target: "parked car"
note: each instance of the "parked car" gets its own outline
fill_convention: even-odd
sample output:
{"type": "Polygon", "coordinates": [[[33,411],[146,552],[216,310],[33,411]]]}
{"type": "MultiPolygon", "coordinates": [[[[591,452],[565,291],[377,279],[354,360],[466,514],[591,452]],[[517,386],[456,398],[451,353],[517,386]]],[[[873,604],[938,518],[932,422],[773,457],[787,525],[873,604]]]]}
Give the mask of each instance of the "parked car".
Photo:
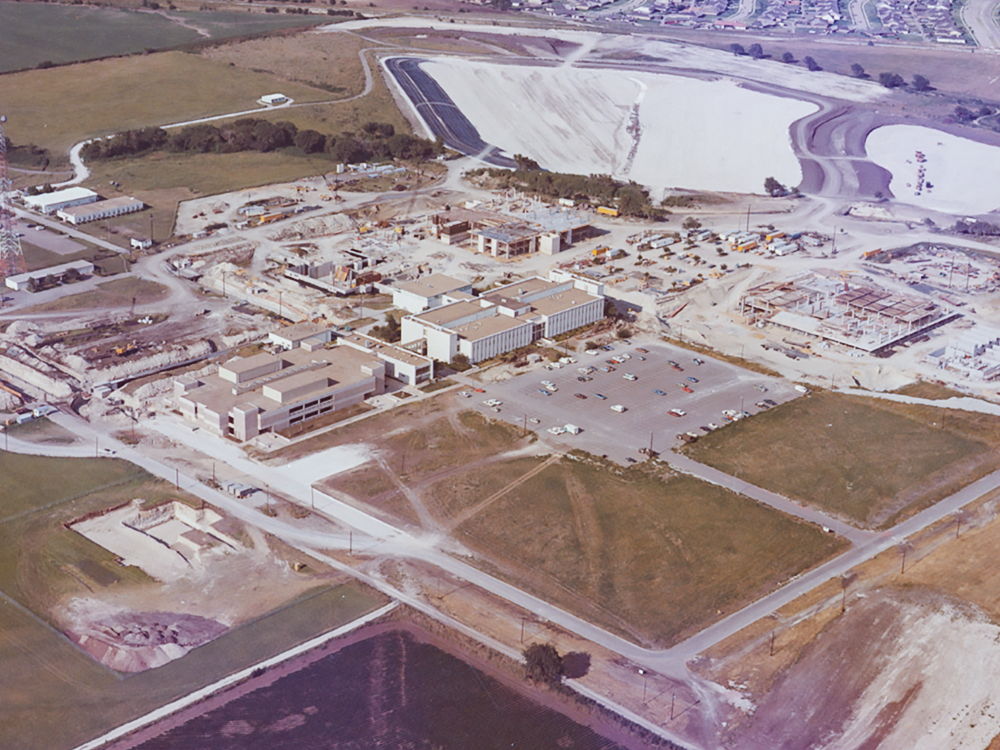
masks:
{"type": "Polygon", "coordinates": [[[620,404],[615,404],[610,407],[612,411],[619,412],[617,413],[622,413],[626,411],[626,407],[620,404]]]}
{"type": "Polygon", "coordinates": [[[663,391],[659,389],[654,389],[653,392],[655,395],[662,396],[666,396],[667,394],[663,391]]]}
{"type": "Polygon", "coordinates": [[[600,400],[606,400],[607,398],[606,396],[600,393],[596,393],[595,392],[594,397],[600,400]]]}

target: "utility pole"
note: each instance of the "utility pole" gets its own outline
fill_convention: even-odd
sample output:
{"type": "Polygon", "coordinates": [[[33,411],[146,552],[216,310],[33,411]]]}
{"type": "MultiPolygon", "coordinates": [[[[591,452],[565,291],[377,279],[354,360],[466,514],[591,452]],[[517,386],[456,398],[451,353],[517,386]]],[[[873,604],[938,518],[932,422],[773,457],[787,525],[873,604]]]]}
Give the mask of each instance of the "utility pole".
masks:
{"type": "Polygon", "coordinates": [[[175,467],[175,488],[179,488],[179,469],[175,467]]]}

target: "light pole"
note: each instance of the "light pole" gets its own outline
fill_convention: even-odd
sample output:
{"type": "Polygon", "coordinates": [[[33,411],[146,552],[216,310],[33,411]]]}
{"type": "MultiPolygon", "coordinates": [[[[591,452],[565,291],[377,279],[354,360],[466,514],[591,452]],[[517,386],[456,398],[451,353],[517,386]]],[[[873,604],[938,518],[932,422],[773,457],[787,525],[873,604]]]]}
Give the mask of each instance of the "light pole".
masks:
{"type": "Polygon", "coordinates": [[[282,297],[282,292],[278,290],[278,314],[279,318],[283,318],[282,297]]]}
{"type": "Polygon", "coordinates": [[[643,696],[642,703],[644,706],[646,702],[647,688],[647,671],[641,668],[638,670],[639,674],[643,676],[643,696]]]}

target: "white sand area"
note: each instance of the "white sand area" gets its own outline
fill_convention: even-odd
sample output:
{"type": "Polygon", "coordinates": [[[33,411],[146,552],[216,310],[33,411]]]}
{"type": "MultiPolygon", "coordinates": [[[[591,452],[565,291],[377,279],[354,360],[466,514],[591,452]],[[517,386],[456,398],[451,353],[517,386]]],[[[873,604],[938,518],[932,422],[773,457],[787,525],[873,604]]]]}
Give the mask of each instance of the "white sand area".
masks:
{"type": "Polygon", "coordinates": [[[772,176],[791,187],[801,182],[801,170],[791,146],[789,127],[794,121],[818,110],[813,103],[750,91],[729,80],[704,81],[685,77],[626,71],[501,65],[461,59],[435,59],[423,65],[488,142],[511,154],[525,154],[537,160],[545,169],[578,174],[611,174],[617,178],[633,180],[657,191],[668,187],[762,194],[765,177],[772,176]],[[638,147],[628,128],[634,107],[638,112],[638,147]]]}
{"type": "Polygon", "coordinates": [[[865,146],[869,159],[892,173],[890,188],[897,201],[932,210],[958,214],[983,214],[1000,208],[1000,148],[980,143],[926,127],[907,125],[890,125],[878,128],[869,134],[865,146]],[[918,171],[922,165],[925,184],[917,195],[920,178],[918,171]],[[917,151],[923,152],[926,161],[918,162],[917,151]],[[933,186],[928,190],[927,181],[933,186]]]}
{"type": "Polygon", "coordinates": [[[294,461],[276,468],[280,473],[299,482],[310,485],[329,476],[350,470],[367,462],[371,459],[371,452],[368,445],[363,444],[353,444],[330,448],[320,452],[294,461]]]}

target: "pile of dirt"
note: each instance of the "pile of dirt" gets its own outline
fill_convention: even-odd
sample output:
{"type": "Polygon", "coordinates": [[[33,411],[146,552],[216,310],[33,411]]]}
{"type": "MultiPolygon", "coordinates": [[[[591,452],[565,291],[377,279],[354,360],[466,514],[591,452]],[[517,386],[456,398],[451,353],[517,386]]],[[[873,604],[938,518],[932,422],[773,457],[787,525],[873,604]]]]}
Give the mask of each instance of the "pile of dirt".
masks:
{"type": "Polygon", "coordinates": [[[164,612],[119,613],[79,622],[73,629],[67,631],[67,635],[96,660],[118,672],[138,672],[158,667],[184,655],[189,651],[218,637],[229,628],[215,620],[188,614],[164,612]]]}

